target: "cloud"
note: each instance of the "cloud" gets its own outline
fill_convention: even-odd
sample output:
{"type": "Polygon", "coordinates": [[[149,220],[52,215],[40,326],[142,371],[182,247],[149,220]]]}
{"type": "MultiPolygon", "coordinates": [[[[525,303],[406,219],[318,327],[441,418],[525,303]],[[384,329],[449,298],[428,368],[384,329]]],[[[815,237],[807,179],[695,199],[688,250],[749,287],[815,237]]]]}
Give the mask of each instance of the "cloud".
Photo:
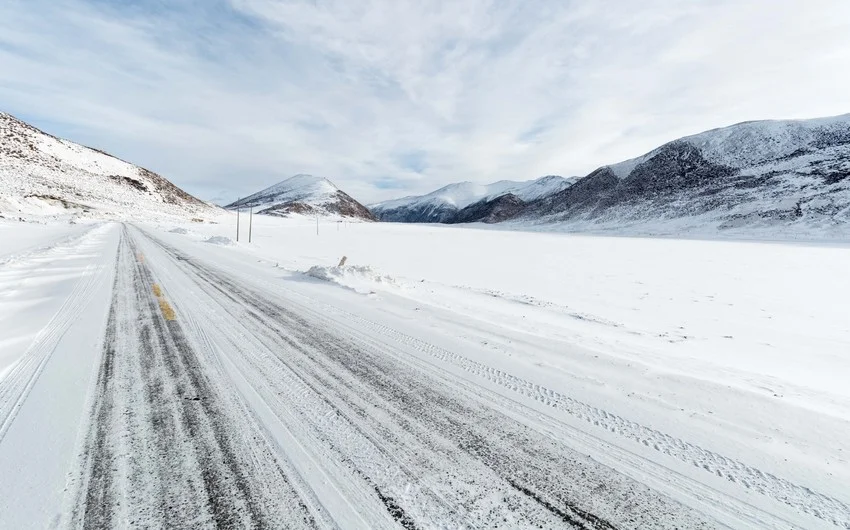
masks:
{"type": "Polygon", "coordinates": [[[0,98],[4,109],[58,134],[96,146],[157,171],[202,197],[243,195],[299,172],[327,175],[349,193],[367,202],[407,194],[425,192],[457,180],[527,179],[546,174],[583,175],[598,166],[636,156],[672,138],[749,119],[811,117],[849,112],[845,88],[850,80],[850,4],[842,0],[669,2],[665,0],[593,2],[466,0],[459,2],[384,0],[344,1],[234,0],[109,2],[105,0],[13,0],[0,4],[0,98]]]}

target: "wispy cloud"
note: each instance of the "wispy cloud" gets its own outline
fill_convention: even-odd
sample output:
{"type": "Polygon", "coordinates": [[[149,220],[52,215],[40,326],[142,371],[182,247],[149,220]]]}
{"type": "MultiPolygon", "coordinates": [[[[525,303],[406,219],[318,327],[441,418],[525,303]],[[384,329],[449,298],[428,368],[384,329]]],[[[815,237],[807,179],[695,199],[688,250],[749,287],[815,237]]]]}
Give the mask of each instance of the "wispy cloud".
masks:
{"type": "Polygon", "coordinates": [[[0,4],[0,100],[2,108],[55,132],[104,149],[158,171],[189,190],[206,197],[244,194],[301,171],[329,176],[350,193],[366,201],[429,190],[455,180],[527,179],[546,174],[584,174],[598,166],[639,154],[675,137],[748,119],[809,117],[850,112],[845,90],[850,80],[850,3],[843,0],[811,0],[805,3],[762,0],[691,2],[468,0],[457,2],[394,1],[186,0],[181,2],[97,0],[11,0],[0,4]]]}

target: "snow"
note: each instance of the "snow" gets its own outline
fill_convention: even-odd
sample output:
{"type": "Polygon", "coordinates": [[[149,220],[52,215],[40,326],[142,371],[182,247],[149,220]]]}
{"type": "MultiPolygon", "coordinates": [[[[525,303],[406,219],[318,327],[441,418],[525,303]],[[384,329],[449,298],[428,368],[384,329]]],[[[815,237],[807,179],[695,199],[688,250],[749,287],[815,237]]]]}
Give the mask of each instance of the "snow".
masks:
{"type": "Polygon", "coordinates": [[[0,113],[0,213],[6,217],[79,218],[101,219],[107,217],[119,219],[168,216],[186,220],[195,217],[208,217],[216,215],[218,209],[180,195],[163,179],[141,168],[96,150],[51,136],[32,127],[5,113],[0,113]]]}
{"type": "Polygon", "coordinates": [[[36,250],[0,267],[0,478],[0,526],[11,528],[45,528],[55,525],[65,494],[65,486],[78,450],[77,442],[80,425],[85,421],[89,396],[85,390],[94,378],[107,314],[117,231],[111,226],[95,225],[69,239],[62,240],[51,247],[36,250]]]}
{"type": "Polygon", "coordinates": [[[850,127],[850,114],[827,118],[804,120],[784,120],[748,122],[687,137],[684,140],[700,148],[708,160],[732,167],[746,167],[789,156],[801,148],[811,148],[816,138],[815,133],[820,130],[845,131],[850,127]]]}
{"type": "Polygon", "coordinates": [[[0,265],[15,260],[19,254],[26,254],[34,250],[52,247],[61,240],[78,235],[88,229],[86,225],[77,225],[61,223],[44,224],[40,223],[30,223],[0,219],[0,265]]]}
{"type": "MultiPolygon", "coordinates": [[[[735,168],[747,168],[760,165],[765,162],[780,160],[801,150],[815,147],[816,132],[827,131],[836,133],[845,132],[850,128],[850,114],[831,117],[802,120],[769,120],[746,122],[722,128],[715,129],[684,137],[678,140],[689,143],[700,149],[703,155],[711,162],[735,168]]],[[[662,147],[641,156],[608,166],[620,179],[627,178],[636,166],[654,156],[662,147]]]]}
{"type": "Polygon", "coordinates": [[[413,196],[372,204],[369,209],[384,210],[406,206],[411,206],[423,204],[450,205],[460,209],[484,199],[493,199],[506,194],[511,193],[526,201],[530,201],[561,190],[572,184],[576,178],[567,179],[557,176],[548,176],[523,182],[505,180],[486,185],[470,182],[463,182],[451,184],[423,196],[413,196]]]}
{"type": "MultiPolygon", "coordinates": [[[[819,120],[745,123],[687,137],[709,160],[774,178],[778,190],[819,188],[798,198],[765,193],[725,207],[740,220],[721,224],[713,211],[668,218],[654,210],[650,218],[550,225],[511,223],[494,227],[349,222],[338,215],[282,218],[256,215],[237,237],[235,214],[210,208],[169,203],[165,196],[136,190],[162,184],[139,167],[41,132],[0,113],[0,447],[0,527],[181,526],[266,522],[268,526],[393,527],[408,517],[424,528],[475,522],[481,526],[552,527],[565,519],[534,497],[539,488],[577,514],[588,511],[617,527],[850,528],[850,387],[849,250],[847,180],[818,188],[818,166],[849,170],[844,144],[800,154],[825,131],[843,139],[850,115],[819,120]],[[799,223],[748,218],[755,209],[800,210],[799,223]],[[582,235],[542,231],[607,230],[612,234],[644,233],[667,238],[582,235]],[[179,503],[163,514],[164,498],[179,503]],[[199,212],[210,222],[186,222],[199,212]],[[133,217],[137,224],[103,222],[133,217]]],[[[552,176],[526,182],[457,183],[423,196],[380,203],[380,209],[421,203],[458,208],[510,192],[527,201],[555,193],[575,181],[552,176]]],[[[298,174],[240,202],[266,205],[297,201],[320,207],[340,193],[328,179],[298,174]]],[[[610,167],[621,179],[655,152],[610,167]]]]}
{"type": "MultiPolygon", "coordinates": [[[[713,357],[725,368],[727,362],[746,373],[762,366],[781,379],[807,379],[806,388],[820,387],[850,398],[840,373],[829,370],[836,345],[850,344],[850,326],[839,307],[850,295],[850,280],[841,276],[850,263],[850,245],[838,244],[686,240],[572,235],[397,224],[347,225],[340,231],[327,222],[317,238],[314,222],[280,222],[264,217],[255,217],[253,248],[262,249],[262,256],[294,271],[305,271],[314,265],[329,273],[366,271],[378,278],[388,275],[409,286],[399,292],[418,297],[416,286],[423,279],[435,285],[460,290],[456,295],[476,298],[479,292],[495,299],[507,298],[524,306],[565,309],[591,320],[611,323],[611,338],[592,337],[590,345],[604,340],[646,343],[658,354],[697,359],[713,357]],[[823,357],[794,355],[802,349],[823,351],[823,357]],[[334,266],[345,255],[349,267],[334,266]],[[770,358],[784,358],[783,364],[771,365],[770,358]],[[800,331],[801,318],[805,319],[805,329],[800,331]]],[[[221,224],[199,228],[204,234],[234,229],[221,224]]]]}
{"type": "MultiPolygon", "coordinates": [[[[83,227],[69,226],[27,226],[19,222],[30,234],[30,246],[15,253],[0,257],[0,327],[0,380],[21,358],[52,315],[58,311],[62,303],[80,283],[79,279],[90,275],[94,256],[80,255],[95,241],[100,241],[101,228],[93,225],[83,227]],[[34,231],[35,227],[42,228],[39,232],[34,231]]],[[[16,238],[5,239],[7,235],[16,235],[17,230],[6,226],[0,232],[2,248],[16,244],[16,238]]]]}
{"type": "Polygon", "coordinates": [[[326,178],[303,174],[298,174],[263,190],[238,201],[242,205],[270,205],[296,201],[304,202],[308,204],[320,205],[332,199],[339,190],[335,185],[326,178]]]}
{"type": "Polygon", "coordinates": [[[307,215],[311,217],[338,218],[341,214],[353,218],[373,220],[367,209],[339,189],[326,178],[303,174],[299,174],[245,198],[236,201],[226,206],[229,210],[254,208],[256,212],[287,217],[307,215]]]}
{"type": "Polygon", "coordinates": [[[396,284],[395,280],[389,276],[381,274],[368,265],[326,266],[315,265],[306,271],[306,275],[322,280],[335,283],[352,289],[362,294],[374,294],[373,288],[375,283],[382,284],[396,284]]]}
{"type": "Polygon", "coordinates": [[[520,184],[507,190],[503,193],[488,196],[487,199],[492,199],[507,193],[512,193],[524,201],[529,202],[547,196],[554,194],[568,187],[577,181],[578,177],[565,178],[557,176],[546,176],[529,182],[520,184]]]}
{"type": "Polygon", "coordinates": [[[234,243],[229,237],[221,236],[213,236],[206,239],[205,242],[207,243],[226,246],[233,245],[234,243]]]}
{"type": "MultiPolygon", "coordinates": [[[[320,520],[343,527],[391,525],[371,488],[381,488],[426,527],[502,513],[505,501],[500,476],[445,438],[436,452],[423,443],[436,433],[394,430],[404,402],[374,401],[376,391],[359,379],[333,384],[348,371],[296,371],[299,362],[318,363],[327,347],[354,363],[363,355],[395,360],[382,385],[428,383],[464,401],[463,408],[503,415],[485,427],[495,437],[511,418],[551,443],[569,447],[578,468],[564,487],[583,487],[600,477],[599,494],[627,495],[655,517],[650,490],[681,504],[671,524],[695,528],[700,517],[734,528],[847,527],[850,493],[846,441],[850,436],[850,325],[844,308],[850,296],[850,243],[691,240],[537,233],[436,225],[321,222],[318,236],[314,219],[253,217],[253,243],[247,243],[247,226],[235,243],[235,215],[226,214],[216,224],[161,222],[123,231],[117,224],[0,223],[0,476],[0,527],[45,526],[67,520],[83,480],[78,462],[89,421],[109,302],[132,305],[156,283],[160,297],[173,305],[182,343],[220,396],[224,423],[246,449],[246,462],[283,461],[291,489],[320,520]],[[236,304],[243,285],[267,297],[236,304]],[[224,284],[211,271],[191,267],[208,266],[227,275],[224,284]],[[146,267],[152,276],[142,282],[132,275],[146,267]],[[305,344],[299,334],[317,334],[316,343],[305,344]],[[350,400],[359,414],[340,414],[350,400]],[[266,311],[268,318],[251,326],[248,321],[266,311]],[[354,469],[374,482],[367,489],[354,469]],[[294,327],[275,329],[293,316],[294,327]],[[629,489],[630,480],[649,488],[629,489]],[[129,236],[139,248],[125,248],[129,236]],[[263,308],[279,299],[279,309],[263,308]]],[[[112,389],[120,396],[114,417],[123,422],[123,407],[146,407],[143,385],[128,372],[112,389]]],[[[152,319],[129,313],[118,315],[116,355],[140,349],[134,326],[152,319]]],[[[126,473],[131,430],[107,430],[117,467],[126,473]]],[[[180,406],[195,406],[177,391],[184,386],[157,372],[180,406]]],[[[616,518],[611,504],[584,496],[600,512],[616,518]]],[[[199,464],[190,457],[173,471],[181,478],[199,464]]],[[[150,501],[141,489],[120,509],[150,501]]],[[[457,409],[422,410],[420,416],[444,417],[457,409]]],[[[458,420],[454,428],[475,424],[483,415],[458,420]]],[[[538,509],[524,503],[516,518],[538,509]]],[[[116,363],[119,372],[135,363],[116,363]]]]}
{"type": "MultiPolygon", "coordinates": [[[[525,233],[432,225],[350,225],[339,232],[324,228],[317,237],[312,224],[255,218],[254,243],[234,248],[297,276],[304,273],[371,295],[374,310],[420,321],[430,342],[452,333],[486,350],[482,358],[616,413],[773,473],[850,501],[850,467],[842,450],[844,437],[850,435],[850,394],[845,379],[850,370],[850,325],[843,308],[850,295],[850,244],[833,244],[660,239],[525,233]],[[335,266],[342,256],[349,258],[345,268],[335,266]]],[[[205,226],[205,233],[226,228],[205,226]]]]}

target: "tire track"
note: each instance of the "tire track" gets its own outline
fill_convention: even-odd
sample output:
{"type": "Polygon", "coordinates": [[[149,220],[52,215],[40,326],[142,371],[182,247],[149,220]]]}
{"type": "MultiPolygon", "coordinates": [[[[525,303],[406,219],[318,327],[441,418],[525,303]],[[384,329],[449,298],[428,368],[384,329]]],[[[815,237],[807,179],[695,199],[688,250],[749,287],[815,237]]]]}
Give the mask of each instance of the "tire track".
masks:
{"type": "Polygon", "coordinates": [[[153,290],[154,278],[144,262],[135,258],[137,251],[125,228],[119,248],[117,272],[91,419],[77,482],[77,505],[71,519],[71,526],[85,528],[105,528],[134,525],[177,528],[227,528],[314,527],[315,521],[276,463],[272,452],[249,419],[230,406],[226,395],[200,364],[178,321],[165,319],[153,290]]]}
{"type": "MultiPolygon", "coordinates": [[[[393,426],[425,444],[423,460],[443,453],[444,458],[458,460],[471,459],[495,473],[501,485],[492,484],[491,489],[505,496],[505,504],[510,505],[510,497],[525,499],[515,509],[521,510],[531,502],[563,525],[581,528],[613,528],[618,525],[652,527],[708,527],[697,514],[606,468],[500,413],[474,402],[462,401],[442,383],[381,352],[361,345],[327,331],[329,323],[313,321],[236,282],[220,272],[190,259],[174,249],[156,241],[196,282],[216,298],[230,300],[223,307],[236,318],[255,322],[250,329],[273,335],[278,348],[278,356],[302,377],[312,380],[335,405],[384,442],[391,443],[393,426]],[[367,422],[378,415],[385,428],[367,422]]],[[[412,469],[427,476],[428,465],[426,460],[412,469]]],[[[456,471],[458,485],[469,479],[462,469],[456,471]]],[[[398,501],[403,507],[406,498],[398,501]]]]}
{"type": "Polygon", "coordinates": [[[329,305],[322,304],[323,310],[344,317],[352,328],[360,330],[367,329],[426,354],[444,363],[453,365],[469,373],[589,423],[698,468],[787,505],[804,514],[815,517],[840,528],[850,529],[850,506],[837,499],[824,495],[806,487],[705,449],[694,444],[621,417],[542,386],[470,359],[329,305]]]}
{"type": "MultiPolygon", "coordinates": [[[[89,265],[82,270],[69,295],[44,328],[38,333],[30,346],[19,361],[3,379],[0,388],[0,442],[3,438],[52,355],[59,341],[90,301],[88,294],[96,283],[103,279],[103,270],[94,265],[89,265]]],[[[61,246],[39,250],[37,254],[49,252],[60,253],[79,248],[85,248],[91,244],[87,241],[97,229],[90,229],[82,234],[70,238],[61,246]]]]}
{"type": "Polygon", "coordinates": [[[791,507],[800,513],[813,517],[840,528],[850,529],[850,506],[840,500],[772,474],[609,412],[498,369],[488,366],[354,314],[305,296],[280,285],[262,281],[266,285],[286,292],[289,296],[302,299],[308,304],[319,308],[322,313],[342,317],[332,321],[317,311],[305,310],[313,313],[312,317],[328,326],[343,324],[351,333],[366,342],[374,342],[367,334],[381,335],[399,344],[426,354],[443,364],[452,365],[470,374],[565,413],[592,425],[679,460],[749,490],[791,507]]]}

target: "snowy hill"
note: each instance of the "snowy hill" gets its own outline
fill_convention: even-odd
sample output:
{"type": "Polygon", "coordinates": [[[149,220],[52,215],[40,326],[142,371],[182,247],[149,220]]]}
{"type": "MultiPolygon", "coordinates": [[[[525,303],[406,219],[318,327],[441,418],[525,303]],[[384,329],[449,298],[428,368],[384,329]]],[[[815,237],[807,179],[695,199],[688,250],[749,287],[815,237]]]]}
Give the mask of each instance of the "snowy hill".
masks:
{"type": "Polygon", "coordinates": [[[163,215],[181,218],[203,217],[221,211],[188,194],[157,174],[104,153],[45,133],[5,113],[0,112],[0,215],[62,215],[71,214],[103,217],[158,217],[163,215]]]}
{"type": "Polygon", "coordinates": [[[607,231],[632,234],[734,233],[784,238],[789,237],[850,238],[850,114],[822,119],[746,122],[678,139],[637,158],[599,168],[584,178],[564,181],[556,177],[544,177],[518,188],[502,181],[491,188],[467,183],[449,185],[428,195],[383,202],[371,207],[378,217],[387,221],[460,223],[477,222],[506,222],[515,227],[575,231],[607,231]]]}
{"type": "Polygon", "coordinates": [[[666,144],[640,157],[596,170],[567,189],[529,204],[514,216],[515,222],[538,225],[553,225],[570,230],[609,230],[632,233],[663,234],[724,231],[768,234],[781,238],[791,233],[819,237],[846,237],[850,228],[850,114],[829,118],[806,120],[747,122],[686,137],[666,144]]]}
{"type": "Polygon", "coordinates": [[[254,194],[227,205],[226,208],[231,209],[252,207],[262,214],[285,216],[290,214],[319,215],[334,215],[371,220],[376,220],[369,210],[338,188],[326,178],[303,174],[299,174],[254,194]]]}
{"type": "MultiPolygon", "coordinates": [[[[568,187],[576,179],[568,179],[558,176],[546,176],[535,180],[520,182],[507,180],[485,185],[469,182],[454,183],[422,196],[413,196],[369,205],[372,211],[382,221],[411,222],[457,222],[456,216],[463,210],[479,203],[488,203],[504,196],[510,195],[514,197],[513,202],[526,203],[556,193],[568,187]]],[[[477,217],[471,219],[471,212],[480,212],[482,220],[487,215],[483,210],[474,208],[465,213],[464,219],[481,220],[477,217]]]]}

